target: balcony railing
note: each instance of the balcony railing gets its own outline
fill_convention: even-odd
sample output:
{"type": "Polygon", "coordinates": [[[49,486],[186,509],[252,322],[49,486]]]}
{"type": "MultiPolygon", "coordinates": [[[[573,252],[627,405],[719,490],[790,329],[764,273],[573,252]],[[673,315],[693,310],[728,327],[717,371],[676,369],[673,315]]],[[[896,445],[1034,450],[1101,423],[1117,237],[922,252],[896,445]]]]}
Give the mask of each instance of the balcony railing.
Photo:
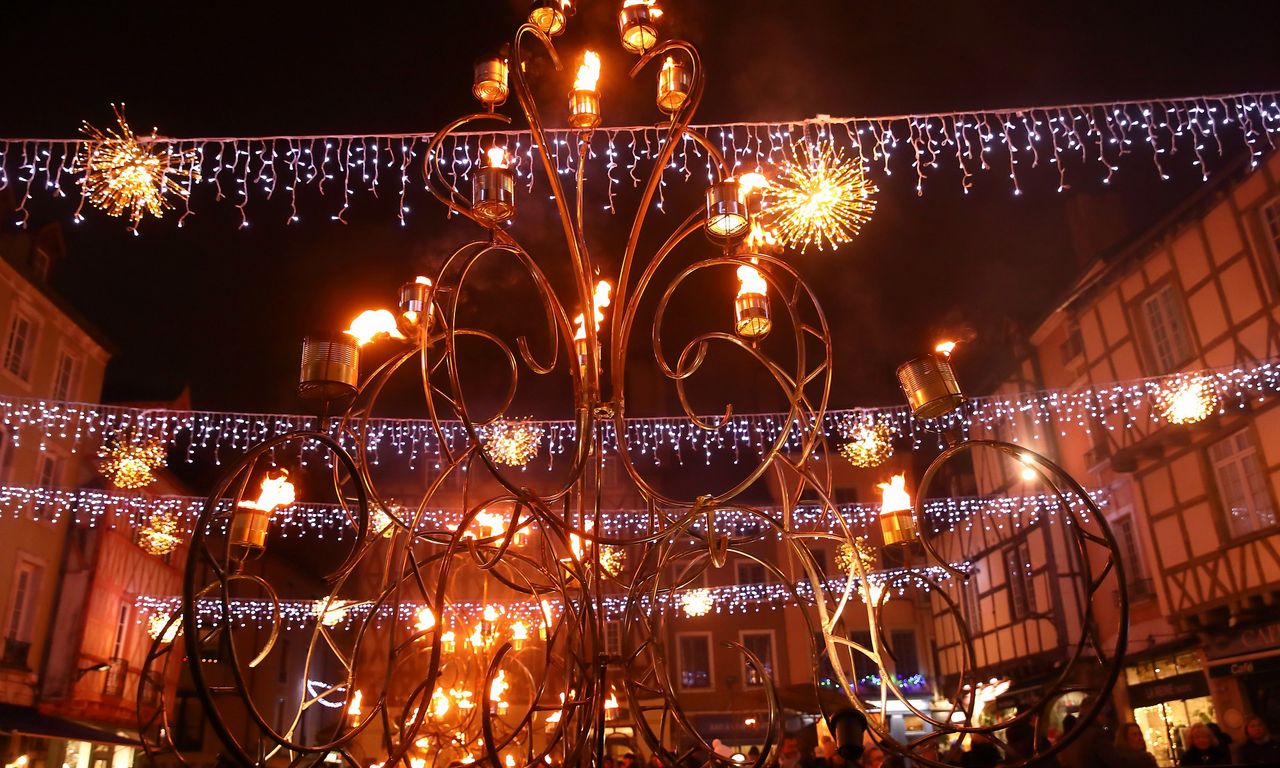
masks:
{"type": "Polygon", "coordinates": [[[3,656],[0,660],[0,666],[25,670],[29,669],[28,665],[31,645],[30,641],[21,641],[8,636],[4,641],[3,656]]]}
{"type": "Polygon", "coordinates": [[[104,695],[120,697],[125,695],[125,688],[129,670],[129,664],[127,659],[115,657],[110,659],[110,666],[106,672],[103,691],[104,695]]]}

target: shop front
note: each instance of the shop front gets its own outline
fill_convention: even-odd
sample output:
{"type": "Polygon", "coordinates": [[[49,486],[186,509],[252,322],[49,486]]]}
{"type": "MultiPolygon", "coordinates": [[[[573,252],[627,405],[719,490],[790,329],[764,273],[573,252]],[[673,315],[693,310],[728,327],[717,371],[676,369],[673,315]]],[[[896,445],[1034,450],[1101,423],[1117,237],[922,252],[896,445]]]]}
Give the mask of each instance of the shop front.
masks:
{"type": "Polygon", "coordinates": [[[1226,636],[1212,638],[1206,646],[1209,668],[1208,672],[1216,692],[1221,691],[1222,708],[1241,715],[1227,718],[1224,724],[1235,728],[1235,720],[1242,720],[1243,715],[1253,714],[1263,718],[1274,731],[1280,727],[1280,622],[1239,628],[1226,636]]]}
{"type": "Polygon", "coordinates": [[[1174,766],[1183,745],[1183,737],[1187,726],[1198,722],[1207,723],[1215,720],[1215,707],[1199,650],[1187,650],[1181,652],[1143,661],[1126,668],[1127,694],[1134,721],[1141,728],[1148,747],[1160,766],[1174,766]]]}

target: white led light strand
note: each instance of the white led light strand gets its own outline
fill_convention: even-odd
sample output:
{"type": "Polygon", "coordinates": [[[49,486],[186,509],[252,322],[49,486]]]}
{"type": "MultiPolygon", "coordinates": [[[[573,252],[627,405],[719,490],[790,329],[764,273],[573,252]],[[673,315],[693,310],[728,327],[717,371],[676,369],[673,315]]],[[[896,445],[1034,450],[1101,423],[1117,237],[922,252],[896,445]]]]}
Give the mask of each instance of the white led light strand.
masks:
{"type": "MultiPolygon", "coordinates": [[[[694,126],[704,134],[718,140],[732,168],[782,167],[796,142],[805,137],[828,138],[850,156],[863,157],[870,170],[889,176],[896,171],[914,178],[916,193],[923,194],[928,176],[948,164],[959,170],[961,189],[968,194],[978,173],[989,171],[1006,175],[1016,196],[1033,168],[1053,166],[1059,192],[1068,189],[1068,166],[1096,167],[1104,184],[1113,181],[1127,155],[1151,163],[1156,173],[1166,179],[1182,168],[1208,179],[1211,158],[1218,159],[1237,146],[1246,148],[1255,167],[1280,130],[1280,95],[1276,91],[1157,99],[870,117],[818,117],[781,122],[740,122],[694,126]]],[[[248,207],[280,195],[289,195],[288,224],[301,222],[300,195],[335,200],[312,215],[341,222],[356,203],[372,204],[390,190],[397,201],[397,219],[402,226],[417,200],[427,198],[421,164],[433,135],[429,133],[363,135],[161,138],[154,140],[175,157],[191,157],[200,181],[189,181],[178,225],[192,212],[191,196],[207,189],[215,202],[225,200],[238,209],[240,228],[249,226],[248,207]]],[[[72,160],[84,142],[78,139],[0,138],[0,189],[14,184],[19,201],[16,222],[25,226],[32,192],[82,199],[72,220],[83,221],[83,199],[72,160]]],[[[600,128],[587,161],[603,164],[600,175],[608,179],[607,208],[612,210],[616,184],[637,180],[637,165],[650,159],[667,136],[665,127],[637,125],[600,128]],[[625,165],[627,177],[616,171],[625,165]]],[[[431,158],[455,183],[467,181],[487,145],[504,143],[519,160],[514,170],[531,191],[540,165],[529,161],[534,147],[529,131],[457,132],[431,158]]],[[[663,173],[687,178],[706,155],[685,139],[663,173]]],[[[576,132],[551,129],[546,137],[556,148],[574,146],[576,132]]],[[[555,152],[558,173],[572,174],[577,153],[555,152]]]]}
{"type": "MultiPolygon", "coordinates": [[[[0,485],[0,518],[19,519],[56,524],[68,518],[78,526],[137,529],[158,515],[175,516],[181,537],[187,537],[207,499],[183,496],[148,496],[91,489],[57,489],[0,485]]],[[[944,498],[925,501],[925,514],[931,531],[938,533],[948,530],[1031,526],[1046,518],[1050,523],[1060,510],[1060,499],[1047,493],[1022,496],[944,498]]],[[[336,504],[298,503],[276,509],[270,523],[277,535],[288,537],[311,535],[340,540],[355,534],[355,525],[348,512],[336,504]]],[[[861,530],[879,524],[880,504],[845,504],[838,507],[843,526],[832,511],[806,504],[793,509],[788,517],[780,506],[765,506],[758,510],[782,524],[786,516],[788,531],[842,533],[846,529],[861,530]]],[[[646,535],[653,523],[650,509],[608,509],[601,512],[603,535],[612,538],[646,535]]],[[[714,517],[716,534],[745,535],[764,528],[757,512],[721,508],[714,517]]],[[[426,509],[420,520],[417,532],[454,531],[461,521],[461,510],[426,509]]],[[[1081,503],[1067,499],[1071,510],[1087,522],[1087,510],[1081,503]]],[[[217,504],[223,526],[232,507],[226,498],[217,504]]],[[[1101,507],[1108,505],[1105,491],[1092,491],[1091,498],[1101,507]]],[[[705,533],[705,523],[699,519],[690,526],[694,532],[705,533]]],[[[412,513],[396,511],[397,518],[407,522],[412,513]]]]}
{"type": "MultiPolygon", "coordinates": [[[[267,600],[232,598],[229,602],[229,614],[224,617],[220,599],[203,599],[196,604],[200,627],[220,626],[225,617],[238,627],[267,627],[278,617],[281,629],[294,630],[313,627],[317,616],[314,600],[282,600],[277,603],[267,600]]],[[[711,613],[734,615],[813,604],[814,592],[810,582],[802,580],[790,585],[771,583],[744,584],[707,588],[712,604],[711,613]]],[[[486,606],[496,607],[509,620],[518,620],[537,627],[543,619],[543,609],[539,602],[527,601],[451,602],[443,612],[447,625],[465,627],[482,620],[486,606]]],[[[921,566],[868,572],[868,579],[900,595],[912,590],[929,591],[934,585],[952,579],[952,572],[942,566],[921,566]]],[[[378,628],[393,620],[409,625],[417,621],[418,612],[425,604],[406,602],[394,607],[363,602],[347,606],[340,621],[334,623],[332,629],[351,629],[361,622],[372,621],[378,628]]],[[[139,623],[153,614],[173,614],[181,610],[181,597],[140,595],[135,600],[139,623]]],[[[628,598],[621,595],[603,597],[603,613],[608,618],[622,618],[628,598]]],[[[679,607],[682,591],[659,593],[656,598],[658,609],[675,609],[679,607]]],[[[823,586],[828,597],[841,595],[848,583],[844,578],[828,580],[823,586]]],[[[554,622],[564,608],[557,600],[548,600],[547,605],[554,622]]],[[[950,565],[957,571],[968,572],[972,564],[964,562],[950,565]]],[[[642,601],[646,610],[653,610],[654,604],[647,597],[642,601]]],[[[855,577],[852,581],[855,591],[859,583],[855,577]]]]}
{"type": "MultiPolygon", "coordinates": [[[[973,398],[962,408],[933,423],[917,421],[905,406],[827,411],[822,429],[835,446],[843,442],[849,423],[884,423],[894,441],[909,442],[913,448],[941,442],[940,431],[955,426],[969,438],[997,435],[1015,442],[1032,442],[1051,434],[1121,430],[1164,423],[1166,410],[1159,406],[1170,392],[1194,382],[1198,390],[1213,396],[1217,413],[1246,408],[1280,391],[1280,363],[1267,361],[1248,367],[1184,373],[1075,390],[1051,390],[973,398]]],[[[0,421],[15,446],[35,440],[43,451],[47,441],[70,442],[70,451],[98,450],[104,440],[126,429],[164,442],[170,449],[170,461],[202,458],[220,465],[222,454],[237,455],[270,437],[302,429],[322,430],[352,449],[352,435],[339,431],[339,421],[300,415],[139,409],[105,405],[5,398],[0,399],[0,421]]],[[[680,464],[697,459],[709,464],[719,455],[737,463],[745,456],[763,456],[785,427],[788,431],[785,449],[799,449],[803,434],[786,413],[733,415],[714,431],[703,430],[684,417],[634,418],[626,421],[626,437],[633,461],[658,466],[671,459],[680,464]]],[[[398,457],[414,468],[422,462],[435,463],[442,449],[434,427],[428,420],[372,419],[365,422],[369,459],[374,465],[398,457]]],[[[549,467],[575,444],[576,428],[572,421],[535,422],[549,467]]],[[[468,444],[468,435],[459,422],[440,422],[444,445],[454,455],[468,444]]],[[[611,422],[601,425],[605,454],[617,452],[617,439],[611,422]]],[[[321,447],[310,443],[302,449],[301,464],[316,458],[321,447]]],[[[703,417],[708,422],[719,423],[719,417],[703,417]]]]}

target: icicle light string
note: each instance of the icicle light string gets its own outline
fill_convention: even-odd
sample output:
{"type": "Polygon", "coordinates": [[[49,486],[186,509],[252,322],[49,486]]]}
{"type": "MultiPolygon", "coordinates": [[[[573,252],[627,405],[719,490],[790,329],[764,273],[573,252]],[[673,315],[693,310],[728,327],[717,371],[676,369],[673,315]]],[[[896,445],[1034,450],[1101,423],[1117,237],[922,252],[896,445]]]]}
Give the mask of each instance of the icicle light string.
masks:
{"type": "MultiPolygon", "coordinates": [[[[78,526],[138,529],[157,516],[167,515],[177,519],[180,535],[187,538],[207,499],[187,496],[149,496],[91,489],[55,489],[0,485],[0,519],[18,519],[57,524],[68,519],[78,526]]],[[[934,533],[955,529],[1022,527],[1053,520],[1059,510],[1058,499],[1050,494],[1004,497],[965,497],[928,500],[925,507],[928,524],[934,533]]],[[[278,509],[270,520],[277,534],[288,537],[313,535],[341,540],[355,533],[347,512],[337,504],[299,503],[278,509]]],[[[839,524],[834,513],[819,506],[800,506],[791,511],[787,528],[791,531],[842,533],[846,528],[862,530],[879,522],[880,504],[847,504],[838,506],[845,525],[839,524]]],[[[602,512],[602,529],[607,537],[640,536],[650,531],[651,515],[648,509],[615,509],[602,512]]],[[[715,515],[716,532],[743,536],[762,528],[757,514],[726,508],[715,515]]],[[[462,517],[460,509],[425,509],[418,531],[455,530],[462,517]]],[[[780,522],[785,517],[782,508],[769,506],[759,510],[780,522]]],[[[1105,508],[1108,498],[1103,490],[1090,492],[1096,504],[1105,508]]],[[[218,511],[227,515],[231,510],[229,499],[220,501],[218,511]]],[[[1072,503],[1075,514],[1087,515],[1084,505],[1072,503]]],[[[692,529],[701,533],[705,527],[698,522],[692,529]]],[[[403,520],[411,516],[407,513],[396,515],[403,520]]]]}
{"type": "MultiPolygon", "coordinates": [[[[978,173],[990,171],[1007,175],[1013,194],[1020,195],[1029,173],[1043,165],[1056,169],[1058,192],[1069,188],[1068,166],[1099,166],[1092,172],[1110,184],[1127,155],[1150,163],[1163,179],[1188,166],[1207,180],[1210,159],[1238,146],[1248,148],[1254,167],[1280,131],[1280,91],[1173,98],[874,117],[818,117],[780,122],[737,122],[694,126],[723,145],[734,170],[783,165],[797,138],[811,135],[830,140],[836,148],[863,158],[870,169],[888,175],[905,172],[914,177],[916,192],[923,195],[928,178],[947,164],[959,171],[959,187],[968,194],[978,173]]],[[[289,196],[288,224],[300,222],[299,195],[312,187],[317,197],[339,197],[324,216],[343,223],[349,208],[391,186],[399,199],[397,218],[403,226],[411,209],[410,196],[426,198],[420,163],[433,136],[430,132],[364,135],[155,138],[174,157],[189,157],[201,180],[187,184],[188,190],[212,189],[216,201],[227,200],[239,210],[241,227],[249,227],[248,206],[284,193],[289,196]]],[[[14,183],[18,189],[17,223],[26,224],[33,189],[55,197],[82,197],[72,160],[85,143],[78,139],[0,138],[0,190],[14,183]]],[[[609,126],[598,131],[589,162],[603,163],[608,185],[605,208],[612,210],[615,187],[629,179],[638,184],[637,166],[650,160],[667,135],[665,126],[609,126]]],[[[431,159],[457,183],[466,180],[487,147],[501,139],[519,161],[515,170],[531,191],[540,165],[532,161],[533,143],[528,130],[458,132],[431,159]]],[[[663,175],[688,181],[692,168],[709,164],[697,145],[683,140],[663,175]]],[[[575,152],[558,150],[574,145],[575,131],[550,130],[557,172],[569,175],[577,161],[575,152]]],[[[192,211],[190,195],[185,195],[179,227],[192,211]]],[[[83,204],[78,206],[73,220],[83,220],[83,204]]]]}
{"type": "MultiPolygon", "coordinates": [[[[1158,404],[1172,392],[1191,384],[1217,402],[1215,413],[1259,403],[1280,390],[1280,363],[1267,361],[1251,367],[1183,373],[1074,390],[1051,390],[973,398],[963,409],[934,424],[914,420],[905,406],[827,411],[821,429],[836,447],[843,442],[850,423],[885,423],[895,442],[908,442],[915,448],[941,442],[939,428],[959,427],[967,437],[998,435],[1016,442],[1035,441],[1050,433],[1115,431],[1165,423],[1165,412],[1158,404]]],[[[140,409],[106,405],[0,398],[0,421],[15,446],[29,441],[69,443],[71,452],[86,448],[96,452],[104,441],[125,430],[163,441],[170,448],[170,461],[208,459],[220,464],[222,455],[242,452],[270,437],[302,429],[324,430],[351,448],[352,436],[338,432],[338,420],[321,421],[314,416],[140,409]]],[[[803,436],[799,426],[782,413],[736,415],[714,431],[703,430],[683,416],[628,419],[627,438],[634,460],[660,465],[671,459],[681,464],[695,456],[709,464],[719,455],[736,463],[753,454],[760,457],[785,430],[787,449],[799,449],[803,436]]],[[[368,449],[372,463],[399,458],[416,467],[423,461],[435,463],[441,450],[434,427],[427,420],[371,419],[367,422],[368,449]]],[[[558,456],[572,450],[577,431],[572,421],[536,422],[550,468],[558,456]]],[[[468,443],[468,435],[459,422],[442,422],[441,429],[446,446],[455,453],[468,443]]],[[[605,452],[616,453],[617,441],[611,422],[601,426],[605,452]]],[[[318,458],[319,447],[308,443],[299,459],[303,464],[318,458]]]]}
{"type": "MultiPolygon", "coordinates": [[[[771,583],[742,584],[707,588],[712,600],[712,612],[718,614],[740,614],[814,604],[812,583],[802,580],[790,585],[771,583]]],[[[316,600],[281,600],[277,603],[261,599],[231,598],[229,618],[238,627],[268,627],[278,609],[282,628],[286,630],[304,629],[314,625],[317,615],[316,600]]],[[[540,602],[517,600],[512,602],[492,601],[485,602],[463,601],[450,602],[443,612],[446,626],[465,627],[480,621],[486,605],[500,608],[504,618],[526,622],[530,626],[539,626],[544,616],[540,602]]],[[[952,572],[941,566],[920,566],[869,572],[868,579],[900,595],[910,590],[929,591],[934,584],[950,580],[952,572]]],[[[376,606],[366,601],[345,605],[341,620],[334,624],[334,629],[351,629],[359,622],[371,620],[378,628],[393,620],[406,624],[415,623],[419,610],[427,604],[404,602],[398,606],[386,605],[376,606]]],[[[140,595],[134,600],[140,624],[153,614],[173,615],[181,610],[181,597],[140,595]]],[[[219,600],[205,599],[197,603],[196,610],[202,627],[220,626],[225,617],[219,600]]],[[[620,595],[603,596],[603,612],[606,618],[617,619],[624,615],[627,597],[620,595]]],[[[683,591],[662,592],[656,597],[657,608],[674,609],[678,604],[683,591]]],[[[828,596],[842,594],[847,583],[844,577],[826,580],[823,587],[828,596]]],[[[547,603],[554,622],[564,610],[560,600],[548,598],[547,603]]],[[[967,573],[972,566],[967,562],[951,564],[952,569],[967,573]]],[[[644,597],[644,610],[651,610],[655,607],[650,598],[644,597]]],[[[855,577],[854,588],[859,588],[855,577]]]]}

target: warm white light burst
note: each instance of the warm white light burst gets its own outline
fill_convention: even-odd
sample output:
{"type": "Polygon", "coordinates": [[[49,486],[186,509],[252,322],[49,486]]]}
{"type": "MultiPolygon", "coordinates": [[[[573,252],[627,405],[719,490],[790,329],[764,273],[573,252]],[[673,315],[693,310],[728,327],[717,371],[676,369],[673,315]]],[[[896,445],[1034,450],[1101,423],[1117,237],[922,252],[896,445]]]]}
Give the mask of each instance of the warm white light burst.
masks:
{"type": "Polygon", "coordinates": [[[330,628],[334,627],[346,620],[348,608],[352,605],[352,601],[339,599],[323,598],[315,601],[313,608],[319,622],[324,626],[330,628]]]}
{"type": "Polygon", "coordinates": [[[542,428],[535,423],[522,421],[516,422],[499,419],[487,428],[484,437],[486,451],[492,460],[499,464],[510,466],[524,466],[537,455],[543,434],[542,428]]]}
{"type": "Polygon", "coordinates": [[[149,554],[157,556],[163,556],[175,550],[181,541],[178,521],[172,513],[161,512],[153,515],[138,531],[137,538],[137,545],[149,554]]]}
{"type": "Polygon", "coordinates": [[[625,566],[626,552],[621,547],[609,546],[601,546],[599,552],[598,557],[602,569],[611,576],[618,576],[625,566]]]}
{"type": "Polygon", "coordinates": [[[1172,424],[1185,425],[1195,424],[1207,418],[1218,408],[1219,400],[1216,392],[1206,379],[1193,379],[1186,381],[1173,383],[1157,396],[1157,404],[1162,416],[1172,424]]]}
{"type": "Polygon", "coordinates": [[[876,205],[873,195],[879,190],[866,177],[861,161],[847,158],[826,139],[813,143],[807,140],[795,143],[790,162],[781,169],[766,190],[764,215],[769,226],[784,243],[803,252],[812,245],[821,250],[828,245],[833,248],[850,241],[870,218],[876,205]]]}
{"type": "Polygon", "coordinates": [[[155,470],[164,467],[166,462],[165,442],[157,438],[143,437],[132,431],[118,433],[109,445],[102,446],[98,455],[103,460],[98,469],[115,487],[130,490],[142,488],[156,482],[155,470]]]}
{"type": "Polygon", "coordinates": [[[81,182],[90,203],[113,216],[127,216],[135,228],[147,213],[160,219],[172,206],[166,197],[171,194],[186,199],[190,185],[199,180],[198,156],[195,151],[181,152],[165,141],[158,141],[155,128],[149,138],[140,141],[125,120],[123,105],[113,107],[119,129],[103,131],[85,122],[80,130],[89,138],[80,147],[75,160],[75,170],[84,174],[81,182]]]}
{"type": "Polygon", "coordinates": [[[681,597],[681,606],[686,616],[691,617],[698,617],[706,615],[711,611],[714,601],[711,591],[705,588],[688,590],[681,597]]]}
{"type": "Polygon", "coordinates": [[[839,451],[854,467],[869,468],[878,466],[893,455],[893,448],[891,440],[891,432],[889,426],[883,422],[874,424],[863,422],[851,428],[847,434],[848,441],[840,446],[839,451]]]}
{"type": "Polygon", "coordinates": [[[147,620],[147,634],[153,639],[162,639],[163,643],[168,644],[172,643],[181,630],[181,618],[170,625],[171,616],[166,613],[154,613],[147,620]]]}

